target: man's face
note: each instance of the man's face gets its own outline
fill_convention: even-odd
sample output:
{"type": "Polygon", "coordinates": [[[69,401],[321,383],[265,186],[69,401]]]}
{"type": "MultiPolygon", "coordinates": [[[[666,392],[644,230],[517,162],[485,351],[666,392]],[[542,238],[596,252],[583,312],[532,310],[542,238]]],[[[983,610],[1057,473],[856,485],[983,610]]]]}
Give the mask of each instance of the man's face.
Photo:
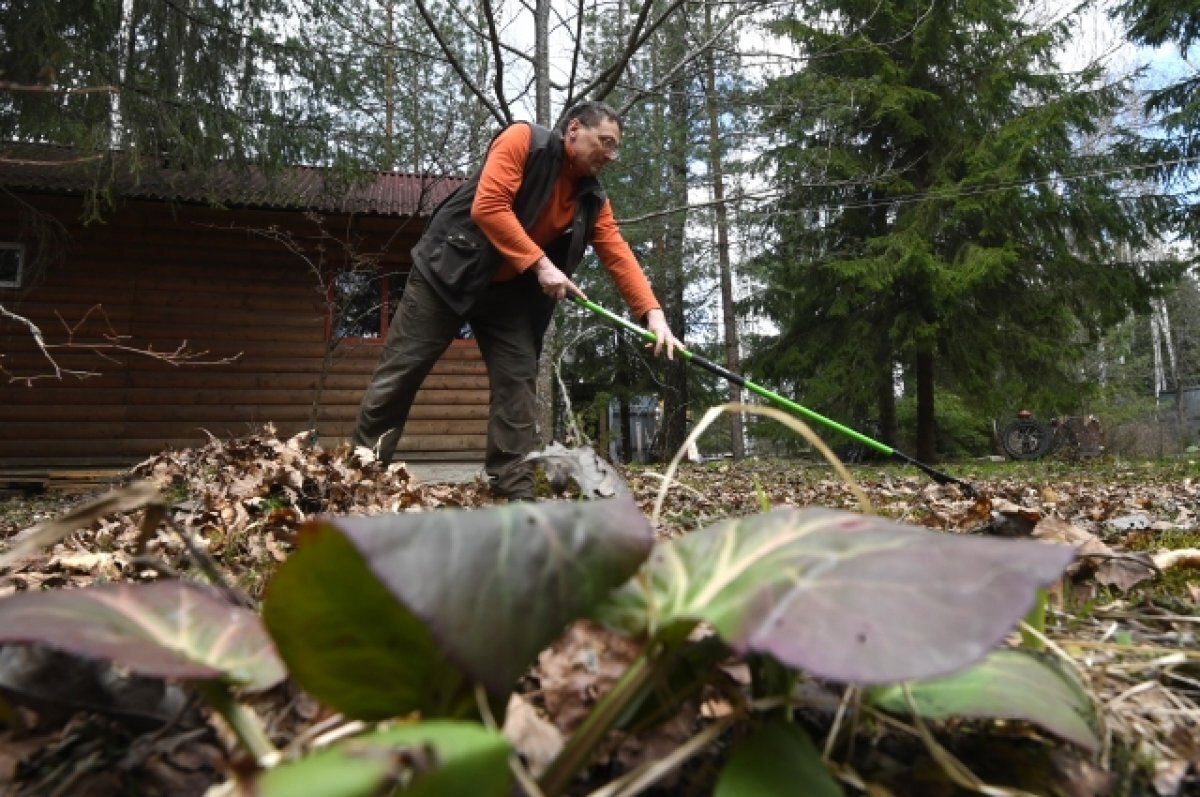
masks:
{"type": "Polygon", "coordinates": [[[618,157],[621,133],[618,125],[614,120],[603,118],[598,123],[590,127],[583,125],[579,119],[572,120],[568,125],[566,139],[567,153],[580,173],[594,177],[606,166],[618,157]]]}

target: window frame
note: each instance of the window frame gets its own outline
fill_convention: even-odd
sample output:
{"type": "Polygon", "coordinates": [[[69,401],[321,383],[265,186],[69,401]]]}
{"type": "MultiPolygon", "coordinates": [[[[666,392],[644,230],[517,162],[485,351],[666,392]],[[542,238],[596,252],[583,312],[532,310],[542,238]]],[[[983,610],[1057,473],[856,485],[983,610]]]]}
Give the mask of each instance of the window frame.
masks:
{"type": "MultiPolygon", "coordinates": [[[[397,307],[413,268],[410,264],[409,268],[396,268],[385,271],[378,268],[372,276],[371,283],[379,285],[379,289],[377,294],[380,317],[379,334],[374,336],[346,335],[336,339],[337,343],[350,342],[356,345],[382,345],[386,339],[397,307]],[[393,297],[393,286],[398,276],[404,277],[400,292],[393,297]]],[[[333,312],[336,305],[337,278],[341,271],[331,274],[326,283],[325,344],[335,341],[333,312]]],[[[469,324],[464,324],[465,336],[462,332],[451,342],[450,346],[477,346],[473,332],[469,328],[469,324]]]]}
{"type": "Polygon", "coordinates": [[[26,248],[25,244],[13,241],[0,241],[0,251],[15,251],[17,264],[15,278],[7,279],[0,273],[0,289],[20,289],[24,283],[26,256],[26,248]]]}
{"type": "MultiPolygon", "coordinates": [[[[384,271],[378,268],[371,270],[368,284],[377,286],[372,296],[376,304],[379,315],[379,327],[376,335],[366,336],[349,334],[336,338],[337,342],[347,341],[361,344],[382,343],[386,337],[396,307],[392,295],[393,276],[404,275],[407,282],[407,275],[411,273],[411,267],[407,269],[395,268],[384,271]]],[[[338,305],[339,277],[349,272],[342,270],[330,272],[326,280],[325,343],[335,341],[335,325],[334,313],[338,305]]]]}

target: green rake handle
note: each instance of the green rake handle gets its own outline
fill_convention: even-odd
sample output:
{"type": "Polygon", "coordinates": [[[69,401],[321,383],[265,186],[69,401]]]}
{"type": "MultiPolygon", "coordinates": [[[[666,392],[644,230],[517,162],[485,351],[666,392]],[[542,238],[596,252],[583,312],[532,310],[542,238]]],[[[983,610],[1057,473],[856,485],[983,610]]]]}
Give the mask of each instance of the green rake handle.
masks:
{"type": "MultiPolygon", "coordinates": [[[[807,420],[829,428],[883,455],[915,467],[940,484],[955,484],[971,497],[976,497],[978,493],[974,487],[966,482],[942,472],[902,452],[811,410],[686,349],[680,349],[679,353],[686,361],[729,381],[807,420]]],[[[574,296],[570,299],[576,304],[589,310],[615,325],[635,334],[651,344],[657,341],[655,334],[582,297],[574,296]]]]}

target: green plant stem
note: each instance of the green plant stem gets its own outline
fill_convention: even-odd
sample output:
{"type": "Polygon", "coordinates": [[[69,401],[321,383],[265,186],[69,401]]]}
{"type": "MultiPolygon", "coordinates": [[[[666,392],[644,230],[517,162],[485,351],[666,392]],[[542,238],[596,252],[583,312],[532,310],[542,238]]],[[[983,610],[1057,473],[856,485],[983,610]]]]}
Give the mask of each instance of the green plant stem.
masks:
{"type": "Polygon", "coordinates": [[[222,717],[242,745],[253,757],[260,766],[271,766],[278,760],[280,753],[267,737],[253,712],[234,698],[228,686],[222,682],[215,680],[195,682],[195,688],[213,710],[222,717]]]}
{"type": "Polygon", "coordinates": [[[1023,646],[1036,651],[1045,650],[1044,638],[1048,598],[1048,591],[1044,588],[1038,588],[1034,604],[1025,618],[1025,623],[1037,631],[1038,635],[1029,633],[1022,628],[1020,632],[1023,646]]]}
{"type": "Polygon", "coordinates": [[[656,656],[643,650],[608,693],[601,699],[570,738],[540,779],[539,785],[545,797],[558,797],[590,761],[597,746],[625,714],[632,703],[654,679],[666,657],[661,655],[661,648],[656,656]]]}

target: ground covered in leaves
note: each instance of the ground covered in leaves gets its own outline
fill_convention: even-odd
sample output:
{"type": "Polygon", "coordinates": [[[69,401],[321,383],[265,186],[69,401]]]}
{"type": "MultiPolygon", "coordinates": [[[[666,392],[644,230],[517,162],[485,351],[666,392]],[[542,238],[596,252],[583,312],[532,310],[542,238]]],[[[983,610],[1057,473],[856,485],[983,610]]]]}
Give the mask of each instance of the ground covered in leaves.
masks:
{"type": "MultiPolygon", "coordinates": [[[[823,462],[751,461],[686,464],[668,479],[665,466],[624,468],[620,473],[664,539],[725,519],[785,505],[871,511],[900,521],[954,533],[1040,538],[1074,545],[1081,554],[1063,584],[1051,594],[1044,645],[1079,675],[1102,711],[1107,738],[1100,756],[1085,755],[1017,723],[943,723],[932,730],[972,775],[966,778],[920,742],[916,730],[900,721],[841,724],[837,703],[801,717],[850,794],[952,795],[986,788],[982,782],[1048,795],[1200,795],[1200,467],[1196,462],[958,463],[945,468],[978,488],[973,498],[954,486],[939,486],[911,469],[859,465],[850,484],[823,462]]],[[[418,484],[401,464],[386,469],[344,451],[322,451],[261,435],[153,457],[124,475],[124,484],[148,480],[167,496],[173,510],[157,526],[147,529],[138,513],[111,512],[0,574],[0,593],[181,577],[220,581],[232,593],[258,599],[277,564],[290,555],[300,523],[318,514],[372,514],[489,506],[495,502],[481,484],[418,484]]],[[[50,652],[11,646],[0,651],[0,793],[19,795],[199,795],[245,764],[225,730],[178,686],[144,683],[50,652]]],[[[510,706],[505,731],[533,769],[552,755],[634,654],[629,642],[582,622],[541,655],[510,706]]],[[[595,785],[646,760],[661,759],[728,709],[718,695],[705,694],[683,713],[636,736],[615,738],[593,770],[595,785]]],[[[286,750],[306,750],[349,729],[344,721],[286,683],[252,701],[275,743],[286,750]]],[[[0,498],[0,542],[11,551],[35,528],[97,496],[52,494],[0,498]]],[[[709,794],[719,743],[662,786],[658,794],[709,794]]],[[[744,684],[746,675],[731,668],[730,682],[744,684]]]]}

